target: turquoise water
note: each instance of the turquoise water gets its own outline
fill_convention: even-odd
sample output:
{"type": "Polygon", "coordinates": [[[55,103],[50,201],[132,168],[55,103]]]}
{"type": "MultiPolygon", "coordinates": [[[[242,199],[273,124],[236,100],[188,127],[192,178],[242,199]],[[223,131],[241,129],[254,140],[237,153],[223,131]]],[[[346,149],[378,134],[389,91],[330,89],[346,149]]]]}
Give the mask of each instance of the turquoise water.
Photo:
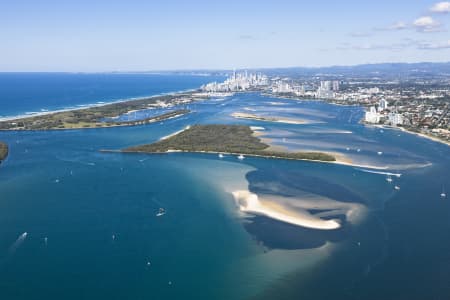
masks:
{"type": "Polygon", "coordinates": [[[363,112],[361,108],[330,105],[322,102],[281,100],[250,93],[193,104],[190,115],[145,126],[86,130],[35,132],[0,132],[0,139],[10,143],[11,153],[0,169],[0,299],[330,299],[446,299],[450,292],[450,199],[439,198],[443,186],[450,189],[450,152],[447,146],[395,130],[365,127],[357,123],[363,112]],[[153,141],[196,123],[237,123],[263,127],[265,134],[274,144],[292,149],[325,150],[342,154],[364,167],[309,162],[246,158],[242,162],[232,155],[222,159],[208,154],[127,155],[98,153],[99,149],[115,149],[153,141]],[[247,189],[261,197],[283,197],[294,203],[309,202],[325,203],[329,208],[309,209],[311,213],[325,211],[342,222],[341,229],[329,231],[301,228],[260,216],[245,215],[239,211],[230,192],[238,189],[247,189]],[[310,124],[298,125],[233,119],[230,114],[236,111],[308,119],[310,124]],[[346,207],[356,207],[357,216],[333,210],[336,204],[346,207]],[[401,177],[392,176],[393,182],[389,183],[386,176],[366,171],[401,173],[401,177]],[[165,208],[167,214],[156,217],[159,207],[165,208]]]}

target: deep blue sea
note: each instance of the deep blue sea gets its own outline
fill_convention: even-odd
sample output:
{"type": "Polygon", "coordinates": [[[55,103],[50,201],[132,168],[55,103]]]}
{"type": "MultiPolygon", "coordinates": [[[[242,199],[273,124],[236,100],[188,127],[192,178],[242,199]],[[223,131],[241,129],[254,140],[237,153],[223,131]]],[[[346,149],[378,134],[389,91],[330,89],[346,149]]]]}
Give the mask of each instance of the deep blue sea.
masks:
{"type": "Polygon", "coordinates": [[[221,76],[195,76],[164,74],[155,74],[89,73],[0,73],[0,117],[12,116],[63,109],[81,107],[133,98],[149,96],[198,88],[203,84],[213,81],[220,81],[225,78],[221,76]]]}
{"type": "MultiPolygon", "coordinates": [[[[450,189],[450,147],[394,129],[367,127],[357,123],[363,114],[363,108],[328,104],[323,102],[276,99],[254,93],[247,93],[190,104],[191,113],[182,117],[144,126],[64,131],[0,132],[0,139],[10,144],[10,156],[0,167],[0,299],[328,299],[450,299],[450,198],[440,198],[441,191],[450,189]],[[301,161],[278,160],[246,157],[243,161],[231,155],[220,158],[216,155],[176,153],[157,155],[99,153],[98,149],[118,149],[133,145],[152,142],[192,124],[246,124],[257,127],[270,144],[289,149],[328,151],[352,161],[355,166],[301,161]],[[323,230],[292,225],[267,217],[240,212],[232,192],[244,190],[257,196],[260,200],[291,207],[316,221],[339,219],[341,226],[334,230],[323,230]],[[237,119],[231,116],[235,111],[308,120],[307,124],[289,124],[237,119]],[[159,208],[165,208],[165,215],[158,217],[159,208]]],[[[194,88],[218,78],[162,75],[1,74],[0,115],[6,116],[42,109],[54,109],[194,88]]]]}

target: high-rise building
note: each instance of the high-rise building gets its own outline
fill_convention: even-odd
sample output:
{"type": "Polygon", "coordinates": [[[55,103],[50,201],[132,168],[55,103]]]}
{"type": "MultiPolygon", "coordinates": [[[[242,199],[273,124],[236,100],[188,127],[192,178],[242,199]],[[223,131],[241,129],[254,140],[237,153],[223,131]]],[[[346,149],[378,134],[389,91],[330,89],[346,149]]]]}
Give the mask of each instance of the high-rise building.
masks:
{"type": "Polygon", "coordinates": [[[340,82],[338,81],[333,81],[332,86],[333,91],[339,91],[340,87],[340,82]]]}
{"type": "Polygon", "coordinates": [[[388,103],[385,99],[381,99],[379,102],[379,111],[383,111],[388,109],[388,103]]]}

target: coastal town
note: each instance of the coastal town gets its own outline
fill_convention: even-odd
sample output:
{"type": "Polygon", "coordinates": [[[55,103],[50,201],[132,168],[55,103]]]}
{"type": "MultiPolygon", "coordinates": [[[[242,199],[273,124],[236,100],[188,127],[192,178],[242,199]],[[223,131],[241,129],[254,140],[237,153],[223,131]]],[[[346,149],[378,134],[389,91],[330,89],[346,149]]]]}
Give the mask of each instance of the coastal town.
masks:
{"type": "Polygon", "coordinates": [[[450,81],[448,77],[423,78],[419,76],[405,80],[388,78],[370,77],[358,78],[354,77],[347,79],[342,76],[317,76],[310,78],[302,77],[302,78],[271,76],[264,75],[260,73],[238,72],[234,71],[223,83],[214,82],[202,86],[201,90],[211,95],[218,94],[222,95],[227,93],[259,91],[271,96],[287,98],[295,100],[308,99],[315,99],[341,105],[354,105],[363,106],[366,111],[362,122],[366,124],[391,126],[426,136],[446,143],[450,143],[450,81]]]}

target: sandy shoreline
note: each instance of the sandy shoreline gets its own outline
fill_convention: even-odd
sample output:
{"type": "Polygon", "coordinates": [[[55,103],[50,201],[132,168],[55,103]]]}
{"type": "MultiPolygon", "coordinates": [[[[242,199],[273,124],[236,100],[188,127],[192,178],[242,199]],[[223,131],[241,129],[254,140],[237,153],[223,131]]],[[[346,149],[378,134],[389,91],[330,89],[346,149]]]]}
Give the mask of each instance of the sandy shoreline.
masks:
{"type": "Polygon", "coordinates": [[[19,115],[14,116],[10,116],[0,117],[0,122],[8,121],[12,121],[21,119],[28,118],[43,116],[66,112],[89,109],[97,107],[101,107],[110,105],[114,104],[141,100],[161,97],[166,96],[175,96],[179,94],[190,93],[197,91],[197,89],[187,89],[189,90],[184,90],[173,92],[163,93],[149,96],[135,97],[126,98],[113,101],[109,102],[98,101],[98,102],[92,104],[88,104],[76,107],[62,108],[64,109],[48,110],[39,112],[27,113],[19,115]]]}
{"type": "Polygon", "coordinates": [[[296,124],[298,125],[303,124],[307,124],[310,122],[300,119],[287,118],[274,116],[267,117],[269,116],[261,116],[253,114],[239,112],[235,112],[231,114],[232,117],[240,119],[244,119],[261,121],[278,123],[291,124],[296,124]]]}

